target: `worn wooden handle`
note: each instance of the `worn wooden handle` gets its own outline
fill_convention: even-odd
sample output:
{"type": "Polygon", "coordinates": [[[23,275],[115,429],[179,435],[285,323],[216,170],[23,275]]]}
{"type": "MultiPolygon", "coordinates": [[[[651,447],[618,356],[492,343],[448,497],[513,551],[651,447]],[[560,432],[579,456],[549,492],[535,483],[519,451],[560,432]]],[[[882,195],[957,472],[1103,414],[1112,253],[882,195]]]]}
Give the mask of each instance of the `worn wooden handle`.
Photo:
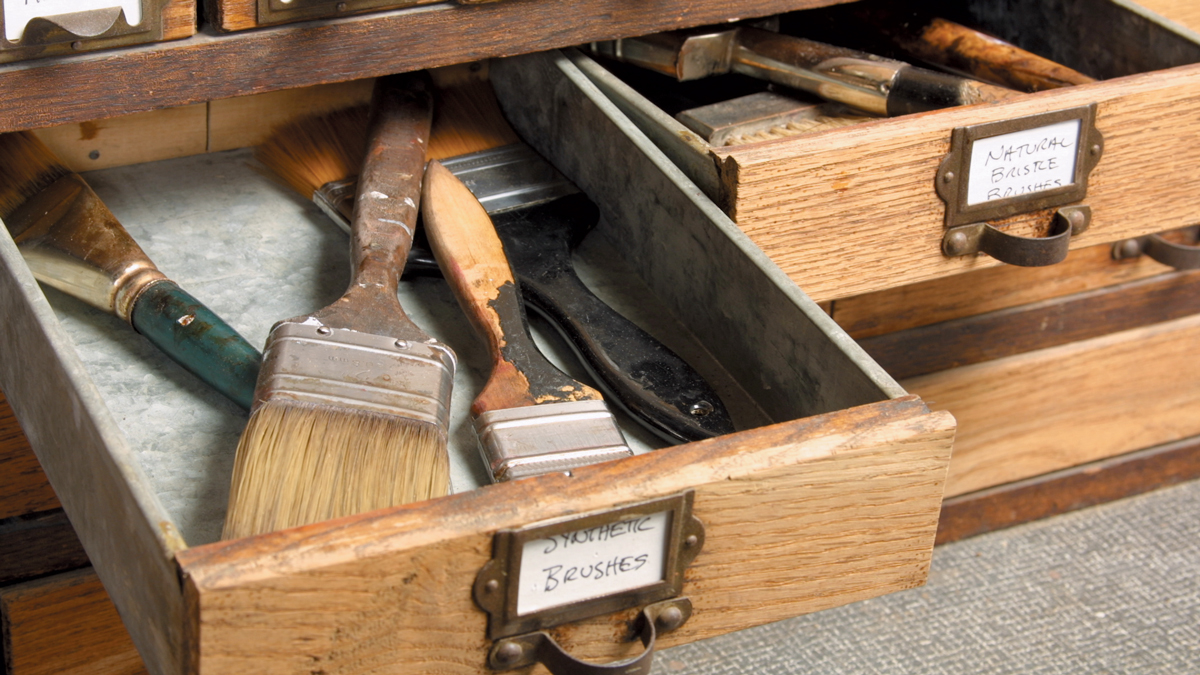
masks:
{"type": "Polygon", "coordinates": [[[423,186],[422,213],[428,239],[445,277],[474,327],[487,344],[493,363],[492,373],[483,391],[473,404],[472,411],[476,415],[488,411],[556,402],[602,399],[600,393],[562,374],[540,354],[528,333],[518,287],[490,217],[468,188],[438,161],[431,161],[427,169],[423,186]]]}

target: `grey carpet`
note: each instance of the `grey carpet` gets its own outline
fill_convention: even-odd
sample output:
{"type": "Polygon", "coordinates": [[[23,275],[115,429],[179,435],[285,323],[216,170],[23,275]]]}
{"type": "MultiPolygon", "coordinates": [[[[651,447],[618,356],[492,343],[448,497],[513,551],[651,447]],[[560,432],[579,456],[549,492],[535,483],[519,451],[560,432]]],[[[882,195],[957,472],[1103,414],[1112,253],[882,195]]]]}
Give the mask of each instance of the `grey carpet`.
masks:
{"type": "Polygon", "coordinates": [[[1200,480],[936,548],[927,586],[663,651],[656,656],[654,675],[759,673],[763,674],[930,675],[995,674],[1047,675],[1186,674],[1200,671],[1200,480]]]}

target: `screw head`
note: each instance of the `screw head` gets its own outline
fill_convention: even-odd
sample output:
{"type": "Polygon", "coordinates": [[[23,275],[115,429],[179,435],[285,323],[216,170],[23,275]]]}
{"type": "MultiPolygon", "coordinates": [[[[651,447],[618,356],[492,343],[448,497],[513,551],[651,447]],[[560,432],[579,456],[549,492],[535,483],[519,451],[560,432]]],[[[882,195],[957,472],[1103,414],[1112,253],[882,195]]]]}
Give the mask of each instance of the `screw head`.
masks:
{"type": "Polygon", "coordinates": [[[328,327],[322,326],[317,328],[316,332],[320,335],[326,336],[330,335],[333,331],[328,327]]]}
{"type": "Polygon", "coordinates": [[[337,12],[342,12],[346,11],[347,7],[346,2],[338,2],[335,7],[337,12]]]}
{"type": "Polygon", "coordinates": [[[707,401],[701,400],[690,406],[689,411],[691,415],[698,417],[703,417],[708,415],[715,411],[715,406],[711,403],[707,401]]]}
{"type": "Polygon", "coordinates": [[[1120,258],[1133,258],[1141,255],[1141,247],[1139,242],[1135,239],[1126,239],[1117,245],[1120,258]]]}
{"type": "Polygon", "coordinates": [[[406,350],[410,347],[410,343],[405,340],[397,339],[394,344],[397,348],[402,350],[406,350]]]}
{"type": "Polygon", "coordinates": [[[72,49],[77,50],[82,50],[84,45],[83,45],[82,41],[73,41],[71,44],[72,49]]]}
{"type": "Polygon", "coordinates": [[[524,656],[524,648],[520,643],[512,641],[505,641],[497,647],[494,656],[496,662],[502,665],[515,663],[524,656]]]}
{"type": "Polygon", "coordinates": [[[99,150],[91,150],[88,155],[89,159],[95,160],[99,159],[100,155],[99,150]]]}
{"type": "Polygon", "coordinates": [[[1075,210],[1077,211],[1071,211],[1067,217],[1068,222],[1071,227],[1073,232],[1077,232],[1083,228],[1086,223],[1086,219],[1085,214],[1081,211],[1075,210]]]}

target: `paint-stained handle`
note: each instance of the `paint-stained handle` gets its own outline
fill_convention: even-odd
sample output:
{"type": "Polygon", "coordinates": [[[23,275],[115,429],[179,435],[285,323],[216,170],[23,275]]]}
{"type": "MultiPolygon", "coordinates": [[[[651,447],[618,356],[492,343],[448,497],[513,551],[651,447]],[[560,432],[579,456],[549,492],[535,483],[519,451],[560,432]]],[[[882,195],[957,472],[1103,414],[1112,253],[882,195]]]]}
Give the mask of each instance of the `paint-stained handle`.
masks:
{"type": "Polygon", "coordinates": [[[536,348],[528,332],[518,286],[492,222],[484,208],[464,184],[436,160],[429,164],[423,185],[422,212],[428,238],[444,274],[464,311],[488,347],[494,365],[488,383],[471,408],[473,414],[545,403],[602,399],[597,391],[568,377],[547,361],[536,348]]]}
{"type": "Polygon", "coordinates": [[[167,280],[152,284],[141,293],[135,302],[130,318],[134,328],[173,359],[202,380],[247,410],[250,408],[262,357],[258,350],[208,308],[173,282],[167,280]]]}

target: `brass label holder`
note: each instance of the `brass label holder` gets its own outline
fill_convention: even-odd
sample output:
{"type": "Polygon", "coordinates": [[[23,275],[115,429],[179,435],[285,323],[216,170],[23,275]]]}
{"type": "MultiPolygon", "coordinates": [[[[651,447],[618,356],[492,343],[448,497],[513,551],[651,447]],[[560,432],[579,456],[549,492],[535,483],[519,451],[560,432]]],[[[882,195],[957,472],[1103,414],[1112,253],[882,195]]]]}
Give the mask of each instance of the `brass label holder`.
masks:
{"type": "Polygon", "coordinates": [[[570,518],[565,518],[500,532],[494,535],[492,557],[478,573],[473,588],[475,603],[489,615],[488,638],[495,641],[488,661],[492,668],[503,671],[540,661],[555,673],[552,661],[570,664],[570,672],[605,672],[619,663],[602,666],[575,661],[559,648],[543,630],[571,622],[642,606],[633,638],[641,638],[646,650],[642,655],[622,664],[627,668],[640,668],[642,658],[648,670],[655,635],[681,626],[691,614],[690,602],[681,596],[684,572],[704,545],[704,527],[692,514],[693,492],[689,490],[669,497],[570,518]]]}
{"type": "Polygon", "coordinates": [[[1095,126],[1098,105],[1094,104],[996,122],[953,129],[950,152],[941,164],[935,180],[936,192],[946,204],[942,251],[947,258],[983,252],[1007,263],[1025,266],[1040,266],[1060,262],[1067,254],[1070,237],[1086,230],[1091,221],[1091,208],[1080,203],[1086,196],[1089,175],[1103,155],[1104,139],[1095,126]],[[1021,237],[1007,233],[989,223],[1023,213],[1055,209],[1048,237],[1021,237]]]}
{"type": "Polygon", "coordinates": [[[61,7],[52,10],[43,6],[38,14],[30,17],[15,17],[18,22],[24,21],[24,27],[19,38],[9,39],[9,27],[14,18],[6,12],[0,12],[0,62],[66,51],[82,51],[143,43],[161,39],[163,34],[161,14],[167,0],[137,0],[140,16],[131,24],[122,0],[112,0],[111,6],[97,8],[95,3],[58,2],[61,7]],[[84,8],[77,11],[58,12],[58,9],[71,9],[73,5],[84,8]]]}
{"type": "MultiPolygon", "coordinates": [[[[257,21],[259,25],[268,25],[314,19],[353,15],[372,11],[393,10],[438,3],[443,0],[257,0],[257,21]]],[[[457,4],[468,5],[496,2],[501,0],[456,0],[457,4]]]]}

